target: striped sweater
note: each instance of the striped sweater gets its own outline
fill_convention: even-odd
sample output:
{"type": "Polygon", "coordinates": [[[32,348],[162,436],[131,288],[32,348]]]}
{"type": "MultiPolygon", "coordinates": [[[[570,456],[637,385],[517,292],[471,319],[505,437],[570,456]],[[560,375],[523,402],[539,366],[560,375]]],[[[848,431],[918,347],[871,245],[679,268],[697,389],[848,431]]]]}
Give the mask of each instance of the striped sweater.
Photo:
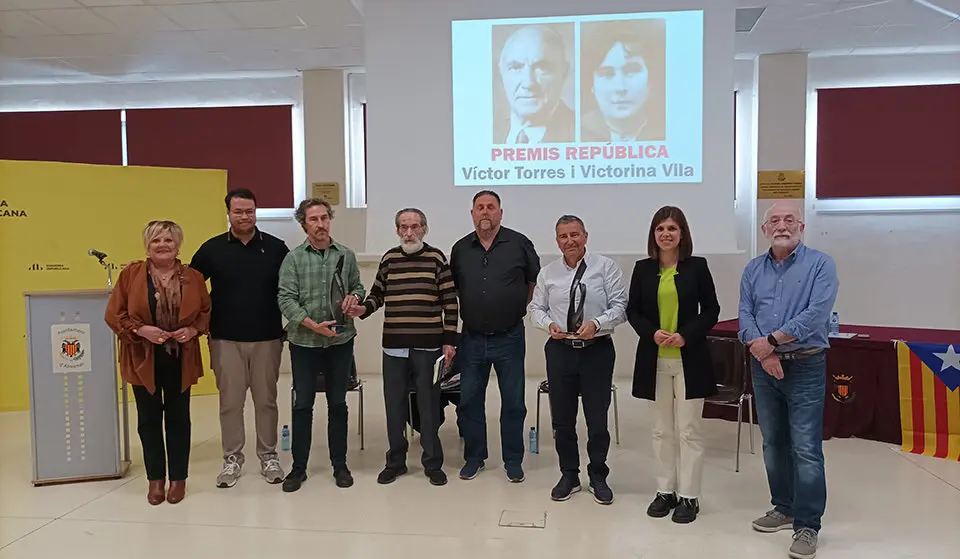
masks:
{"type": "Polygon", "coordinates": [[[443,252],[425,243],[422,249],[416,253],[406,255],[399,246],[389,250],[382,257],[375,281],[362,305],[367,308],[361,318],[368,318],[381,306],[385,307],[382,343],[384,348],[431,348],[457,344],[458,310],[457,295],[449,265],[443,252]]]}

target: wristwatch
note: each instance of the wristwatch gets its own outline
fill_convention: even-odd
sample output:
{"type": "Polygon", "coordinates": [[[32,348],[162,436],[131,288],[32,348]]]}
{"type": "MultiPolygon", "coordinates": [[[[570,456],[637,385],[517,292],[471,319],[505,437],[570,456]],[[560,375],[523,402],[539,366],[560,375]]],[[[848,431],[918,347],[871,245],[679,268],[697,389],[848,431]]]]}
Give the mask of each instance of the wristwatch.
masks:
{"type": "Polygon", "coordinates": [[[773,334],[771,334],[767,336],[767,341],[774,347],[778,347],[779,343],[773,334]]]}

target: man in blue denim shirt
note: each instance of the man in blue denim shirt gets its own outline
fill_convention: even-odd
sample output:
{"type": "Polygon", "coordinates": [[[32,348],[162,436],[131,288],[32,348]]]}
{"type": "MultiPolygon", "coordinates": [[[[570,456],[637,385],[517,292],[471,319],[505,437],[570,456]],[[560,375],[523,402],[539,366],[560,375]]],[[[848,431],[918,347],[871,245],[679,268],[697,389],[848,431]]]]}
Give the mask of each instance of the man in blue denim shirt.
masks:
{"type": "Polygon", "coordinates": [[[763,453],[774,509],[752,523],[754,529],[765,533],[794,528],[794,540],[788,555],[795,559],[812,559],[816,554],[818,534],[826,502],[826,490],[822,438],[826,375],[826,350],[829,346],[829,320],[838,292],[838,280],[835,263],[829,256],[800,242],[804,226],[799,205],[776,202],[765,214],[762,229],[771,246],[768,252],[752,260],[744,271],[740,287],[739,339],[750,348],[753,385],[763,442],[763,453]]]}

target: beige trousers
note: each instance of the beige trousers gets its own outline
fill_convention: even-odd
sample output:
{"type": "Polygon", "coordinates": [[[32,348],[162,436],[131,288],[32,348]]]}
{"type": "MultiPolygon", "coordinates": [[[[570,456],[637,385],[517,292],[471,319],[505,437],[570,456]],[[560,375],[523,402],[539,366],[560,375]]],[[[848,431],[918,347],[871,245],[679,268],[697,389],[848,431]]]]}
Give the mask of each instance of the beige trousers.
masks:
{"type": "Polygon", "coordinates": [[[676,492],[681,498],[700,498],[704,456],[702,425],[703,399],[686,400],[685,383],[681,359],[659,358],[657,368],[655,411],[655,423],[653,431],[653,444],[655,456],[659,463],[657,478],[658,491],[662,493],[676,492]]]}
{"type": "Polygon", "coordinates": [[[244,412],[247,390],[251,392],[254,405],[257,440],[256,454],[262,460],[276,457],[276,449],[278,434],[278,409],[277,405],[279,370],[283,345],[283,340],[256,342],[237,342],[225,340],[210,340],[210,354],[219,394],[221,437],[224,456],[236,455],[242,459],[245,441],[244,412]]]}

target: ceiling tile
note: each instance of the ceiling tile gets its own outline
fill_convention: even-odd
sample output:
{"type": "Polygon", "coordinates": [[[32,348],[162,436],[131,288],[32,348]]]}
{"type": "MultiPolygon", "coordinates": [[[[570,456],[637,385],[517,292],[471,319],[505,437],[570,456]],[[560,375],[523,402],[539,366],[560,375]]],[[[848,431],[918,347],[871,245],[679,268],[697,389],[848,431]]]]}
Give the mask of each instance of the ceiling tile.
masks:
{"type": "Polygon", "coordinates": [[[161,73],[203,73],[222,72],[230,70],[230,61],[223,55],[205,54],[188,54],[169,56],[152,57],[149,62],[141,67],[141,71],[146,74],[161,73]]]}
{"type": "Polygon", "coordinates": [[[317,26],[323,24],[345,25],[350,24],[363,24],[362,16],[349,0],[337,0],[332,2],[328,1],[323,2],[314,0],[299,0],[299,14],[308,26],[317,26]]]}
{"type": "Polygon", "coordinates": [[[158,9],[169,18],[185,29],[192,30],[209,30],[230,29],[240,27],[240,23],[219,6],[211,3],[204,4],[189,4],[169,6],[163,6],[158,9]]]}
{"type": "Polygon", "coordinates": [[[218,4],[231,14],[247,28],[287,28],[302,27],[306,24],[299,15],[301,6],[300,2],[293,0],[272,0],[270,1],[244,2],[224,2],[218,4]]]}
{"type": "Polygon", "coordinates": [[[890,21],[892,16],[891,6],[896,3],[900,3],[900,0],[876,0],[872,1],[838,5],[831,14],[818,21],[816,25],[829,26],[835,28],[858,26],[874,26],[881,25],[890,21]]]}
{"type": "Polygon", "coordinates": [[[75,56],[86,57],[92,56],[107,57],[115,55],[139,55],[147,58],[154,55],[163,54],[177,54],[203,51],[196,39],[199,32],[178,31],[151,33],[149,42],[145,43],[142,39],[142,33],[131,33],[104,35],[76,36],[76,51],[75,56]]]}
{"type": "Polygon", "coordinates": [[[58,59],[5,60],[0,59],[0,76],[4,76],[7,79],[12,78],[45,77],[74,75],[80,73],[77,69],[69,65],[58,59]]]}
{"type": "Polygon", "coordinates": [[[5,0],[5,3],[17,9],[34,10],[66,8],[77,8],[82,6],[75,0],[5,0]]]}
{"type": "Polygon", "coordinates": [[[140,5],[142,6],[130,6],[99,8],[92,9],[96,14],[112,22],[123,32],[141,32],[178,30],[182,28],[174,23],[155,7],[140,5]]]}
{"type": "Polygon", "coordinates": [[[196,31],[187,32],[193,34],[193,40],[197,50],[204,52],[230,52],[236,50],[247,50],[270,49],[270,45],[264,45],[252,34],[253,30],[231,29],[224,29],[220,30],[196,31]]]}
{"type": "Polygon", "coordinates": [[[29,36],[57,34],[57,31],[24,11],[0,11],[0,34],[7,36],[29,36]]]}
{"type": "Polygon", "coordinates": [[[0,37],[0,60],[11,58],[59,58],[74,52],[77,47],[77,40],[72,35],[46,35],[33,37],[0,37]]]}
{"type": "Polygon", "coordinates": [[[960,20],[957,20],[952,23],[941,30],[936,34],[936,38],[944,40],[953,41],[959,45],[960,45],[960,20]]]}
{"type": "MultiPolygon", "coordinates": [[[[953,18],[937,10],[914,1],[898,2],[891,6],[891,18],[887,23],[908,23],[920,25],[938,25],[942,27],[950,23],[953,18]]],[[[960,12],[960,0],[932,0],[928,3],[955,13],[960,12]]]]}
{"type": "Polygon", "coordinates": [[[914,25],[889,25],[881,27],[871,34],[862,38],[857,46],[860,47],[892,47],[915,46],[921,44],[924,38],[924,34],[914,25]]]}
{"type": "Polygon", "coordinates": [[[852,49],[871,37],[880,26],[873,27],[850,27],[842,33],[838,33],[834,28],[824,27],[820,27],[813,29],[803,44],[804,49],[812,51],[844,49],[852,49]]]}
{"type": "Polygon", "coordinates": [[[220,55],[188,53],[177,55],[160,55],[147,58],[134,56],[116,56],[85,58],[78,58],[72,57],[63,59],[69,64],[87,73],[104,76],[121,76],[127,74],[143,74],[169,72],[201,72],[224,71],[230,69],[230,61],[220,55]]]}
{"type": "Polygon", "coordinates": [[[166,5],[175,5],[192,4],[207,3],[213,0],[143,0],[143,3],[149,5],[163,6],[166,5]]]}
{"type": "Polygon", "coordinates": [[[828,16],[836,6],[832,4],[828,5],[813,3],[796,2],[788,5],[776,5],[768,6],[764,13],[758,21],[758,26],[765,24],[774,24],[786,22],[794,23],[799,19],[812,19],[828,16]]]}
{"type": "Polygon", "coordinates": [[[145,2],[142,0],[75,0],[84,6],[89,7],[102,7],[125,6],[142,6],[145,2]]]}
{"type": "Polygon", "coordinates": [[[74,9],[37,10],[30,13],[36,17],[64,34],[91,34],[108,33],[116,31],[116,27],[108,21],[98,16],[89,9],[80,8],[74,9]]]}
{"type": "Polygon", "coordinates": [[[232,69],[237,70],[277,70],[289,68],[285,60],[278,56],[277,51],[269,50],[261,50],[257,51],[239,51],[229,53],[226,57],[232,69]]]}
{"type": "Polygon", "coordinates": [[[62,59],[67,63],[85,73],[97,75],[121,75],[132,72],[136,69],[137,59],[131,56],[110,56],[108,57],[69,57],[62,59]]]}

